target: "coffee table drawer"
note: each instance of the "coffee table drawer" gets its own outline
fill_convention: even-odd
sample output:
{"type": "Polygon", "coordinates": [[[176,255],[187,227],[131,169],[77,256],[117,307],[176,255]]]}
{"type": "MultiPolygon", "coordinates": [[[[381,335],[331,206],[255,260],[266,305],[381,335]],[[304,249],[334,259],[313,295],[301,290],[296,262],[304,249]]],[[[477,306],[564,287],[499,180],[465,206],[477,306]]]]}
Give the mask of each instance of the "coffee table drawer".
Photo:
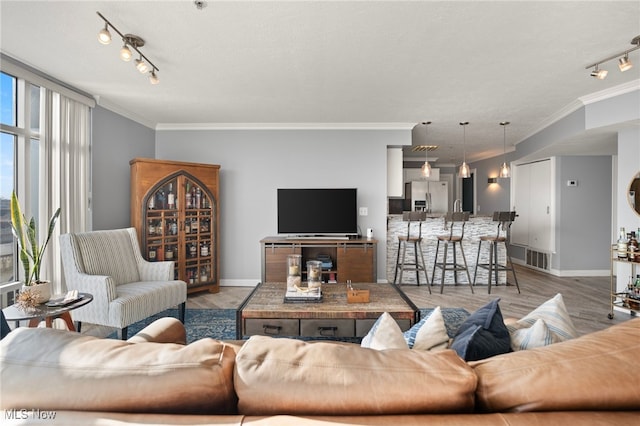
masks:
{"type": "Polygon", "coordinates": [[[266,319],[245,319],[245,330],[244,334],[247,336],[255,335],[278,336],[298,336],[300,331],[299,328],[299,321],[296,319],[274,319],[268,318],[266,319]]]}
{"type": "MultiPolygon", "coordinates": [[[[378,319],[362,319],[360,320],[356,320],[356,337],[364,337],[370,330],[374,324],[378,319]]],[[[407,319],[396,319],[396,321],[400,327],[403,332],[411,328],[411,321],[407,319]]]]}
{"type": "Polygon", "coordinates": [[[300,319],[300,335],[307,337],[354,337],[355,329],[354,320],[350,319],[300,319]]]}

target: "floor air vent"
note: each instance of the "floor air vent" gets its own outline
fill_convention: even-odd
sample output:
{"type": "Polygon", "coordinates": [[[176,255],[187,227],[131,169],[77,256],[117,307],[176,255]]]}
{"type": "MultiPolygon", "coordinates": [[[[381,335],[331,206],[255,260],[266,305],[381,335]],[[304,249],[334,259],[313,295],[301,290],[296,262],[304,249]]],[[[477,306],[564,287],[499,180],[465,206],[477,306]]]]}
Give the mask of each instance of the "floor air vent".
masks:
{"type": "Polygon", "coordinates": [[[539,269],[546,271],[549,271],[549,254],[547,253],[537,251],[529,249],[527,249],[526,254],[526,265],[539,269]]]}

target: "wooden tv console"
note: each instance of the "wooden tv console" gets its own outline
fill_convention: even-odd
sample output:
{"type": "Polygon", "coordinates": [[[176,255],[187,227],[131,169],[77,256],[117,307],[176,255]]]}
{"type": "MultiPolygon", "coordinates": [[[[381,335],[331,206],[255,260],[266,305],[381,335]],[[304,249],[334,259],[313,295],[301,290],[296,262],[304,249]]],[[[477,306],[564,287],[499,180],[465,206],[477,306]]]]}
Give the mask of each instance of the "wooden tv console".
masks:
{"type": "Polygon", "coordinates": [[[377,240],[363,238],[343,239],[317,238],[305,238],[295,239],[288,237],[273,236],[261,239],[262,282],[286,282],[287,268],[287,255],[292,254],[298,254],[302,256],[302,263],[303,281],[306,281],[306,260],[317,260],[319,254],[325,254],[331,257],[333,264],[332,269],[323,271],[323,281],[327,282],[332,278],[339,283],[345,283],[348,279],[355,283],[377,283],[377,267],[376,263],[377,240]]]}

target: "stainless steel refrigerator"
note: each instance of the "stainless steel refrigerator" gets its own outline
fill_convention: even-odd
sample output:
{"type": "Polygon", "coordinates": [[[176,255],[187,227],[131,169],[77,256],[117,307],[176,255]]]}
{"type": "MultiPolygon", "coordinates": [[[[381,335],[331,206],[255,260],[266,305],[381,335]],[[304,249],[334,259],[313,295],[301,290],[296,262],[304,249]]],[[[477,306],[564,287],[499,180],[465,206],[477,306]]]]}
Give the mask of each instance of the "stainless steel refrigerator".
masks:
{"type": "Polygon", "coordinates": [[[446,213],[448,210],[448,183],[445,181],[411,181],[411,202],[412,210],[417,211],[425,211],[429,213],[446,213]]]}

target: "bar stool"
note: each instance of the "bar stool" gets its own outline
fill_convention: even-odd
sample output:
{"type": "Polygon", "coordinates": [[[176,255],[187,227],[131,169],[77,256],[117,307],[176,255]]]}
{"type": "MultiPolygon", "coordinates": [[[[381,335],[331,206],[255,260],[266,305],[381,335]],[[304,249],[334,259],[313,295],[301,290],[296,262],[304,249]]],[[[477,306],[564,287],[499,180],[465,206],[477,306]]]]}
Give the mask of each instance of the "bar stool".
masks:
{"type": "Polygon", "coordinates": [[[398,235],[398,248],[395,271],[393,283],[396,284],[398,279],[398,270],[400,270],[400,284],[402,280],[403,271],[416,271],[416,282],[419,287],[420,283],[420,270],[424,273],[425,279],[430,293],[429,281],[421,244],[422,242],[422,222],[426,220],[426,212],[411,211],[413,212],[403,212],[403,221],[407,221],[407,235],[398,235]],[[406,249],[408,244],[413,244],[415,262],[410,263],[405,262],[406,256],[406,249]],[[412,236],[412,223],[418,222],[418,236],[412,236]],[[402,250],[402,257],[400,254],[402,250]]]}
{"type": "Polygon", "coordinates": [[[454,271],[454,283],[458,285],[458,272],[465,271],[467,276],[469,287],[474,294],[474,292],[467,265],[466,259],[463,248],[462,243],[464,235],[464,228],[465,224],[469,219],[469,212],[448,212],[445,217],[445,229],[449,228],[449,234],[437,236],[437,244],[431,281],[434,282],[436,268],[442,269],[442,275],[440,293],[443,294],[444,282],[446,271],[454,271]],[[438,255],[441,241],[444,243],[443,261],[438,263],[438,255]],[[453,262],[448,262],[447,257],[449,242],[452,246],[453,262]],[[463,262],[463,265],[458,264],[457,260],[456,247],[459,247],[463,262]],[[455,228],[459,228],[459,233],[454,236],[455,228]]]}
{"type": "MultiPolygon", "coordinates": [[[[480,237],[474,274],[474,285],[476,285],[477,273],[478,267],[488,269],[488,293],[491,294],[492,274],[494,278],[496,287],[498,284],[498,275],[499,271],[511,271],[518,292],[520,295],[520,290],[510,254],[509,249],[510,231],[511,225],[515,219],[516,215],[515,211],[498,211],[493,213],[493,221],[497,223],[497,228],[495,236],[489,235],[480,237]],[[489,263],[479,263],[480,255],[483,241],[489,243],[489,263]],[[500,264],[498,260],[498,243],[504,244],[505,254],[505,264],[500,264]]],[[[508,282],[505,275],[505,285],[509,285],[508,282]]]]}

